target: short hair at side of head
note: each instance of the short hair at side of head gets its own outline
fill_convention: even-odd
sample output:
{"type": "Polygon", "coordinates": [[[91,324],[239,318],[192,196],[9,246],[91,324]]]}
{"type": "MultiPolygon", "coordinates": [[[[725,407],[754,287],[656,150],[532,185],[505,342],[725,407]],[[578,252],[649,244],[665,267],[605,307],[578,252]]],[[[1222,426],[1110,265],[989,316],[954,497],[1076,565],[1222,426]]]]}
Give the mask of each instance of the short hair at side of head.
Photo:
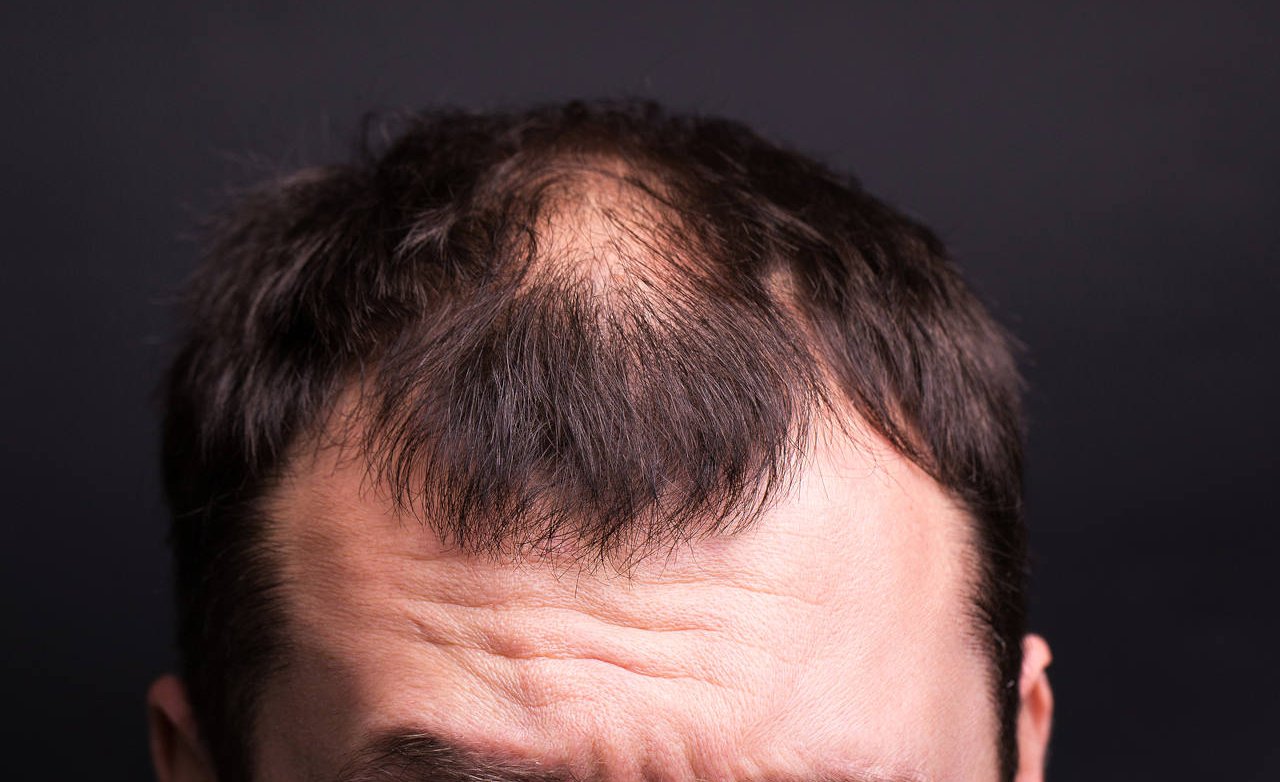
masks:
{"type": "Polygon", "coordinates": [[[196,718],[223,782],[251,778],[256,693],[289,658],[275,552],[269,550],[263,503],[298,445],[328,425],[339,406],[354,397],[353,431],[374,475],[446,541],[479,554],[573,545],[606,558],[750,524],[786,486],[815,415],[845,406],[933,477],[970,512],[979,567],[973,598],[974,632],[989,653],[1005,778],[1016,765],[1017,684],[1026,609],[1025,543],[1021,511],[1020,382],[1007,338],[967,288],[934,233],[869,195],[855,182],[724,119],[673,115],[650,103],[579,102],[512,113],[428,112],[405,118],[386,143],[366,145],[353,163],[309,169],[265,185],[241,198],[215,221],[206,259],[189,287],[186,336],[168,377],[163,455],[176,567],[180,651],[196,718]]]}

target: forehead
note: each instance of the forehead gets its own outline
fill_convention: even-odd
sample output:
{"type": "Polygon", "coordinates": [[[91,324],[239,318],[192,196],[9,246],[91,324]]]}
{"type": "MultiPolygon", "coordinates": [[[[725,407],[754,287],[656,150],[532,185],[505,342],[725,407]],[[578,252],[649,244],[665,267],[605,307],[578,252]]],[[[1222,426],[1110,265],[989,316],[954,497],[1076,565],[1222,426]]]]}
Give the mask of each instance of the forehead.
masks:
{"type": "Polygon", "coordinates": [[[397,513],[382,491],[368,483],[362,463],[330,448],[300,462],[272,499],[274,544],[281,560],[292,660],[268,692],[261,718],[261,764],[267,778],[330,779],[367,737],[406,725],[477,751],[500,753],[608,779],[728,780],[873,769],[952,779],[993,777],[996,727],[982,655],[970,614],[972,558],[966,519],[931,478],[869,436],[856,445],[844,438],[825,438],[812,452],[791,493],[746,531],[703,539],[641,559],[624,573],[573,555],[514,561],[468,555],[444,547],[422,522],[397,513]]]}

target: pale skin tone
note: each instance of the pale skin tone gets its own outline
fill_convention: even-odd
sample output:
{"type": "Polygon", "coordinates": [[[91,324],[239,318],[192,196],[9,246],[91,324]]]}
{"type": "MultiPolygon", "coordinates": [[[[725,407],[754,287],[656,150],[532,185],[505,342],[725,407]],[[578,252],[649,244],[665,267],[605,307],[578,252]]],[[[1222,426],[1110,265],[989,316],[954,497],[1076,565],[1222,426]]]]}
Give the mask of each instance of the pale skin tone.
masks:
{"type": "MultiPolygon", "coordinates": [[[[535,557],[518,564],[466,555],[440,545],[427,527],[395,511],[384,492],[369,484],[361,462],[333,447],[300,455],[272,503],[279,520],[273,534],[284,550],[289,631],[298,644],[286,672],[268,686],[258,727],[257,779],[269,782],[333,779],[371,735],[402,728],[437,735],[460,747],[619,782],[845,777],[850,779],[997,780],[997,720],[985,651],[977,644],[968,608],[972,574],[968,519],[933,480],[876,438],[829,435],[814,447],[793,490],[744,533],[703,539],[642,561],[625,578],[612,568],[581,568],[569,557],[535,557]]],[[[179,679],[166,675],[149,692],[153,754],[160,782],[214,780],[179,679]]],[[[1052,712],[1047,645],[1038,636],[1027,636],[1020,690],[1018,781],[1041,780],[1052,712]]]]}

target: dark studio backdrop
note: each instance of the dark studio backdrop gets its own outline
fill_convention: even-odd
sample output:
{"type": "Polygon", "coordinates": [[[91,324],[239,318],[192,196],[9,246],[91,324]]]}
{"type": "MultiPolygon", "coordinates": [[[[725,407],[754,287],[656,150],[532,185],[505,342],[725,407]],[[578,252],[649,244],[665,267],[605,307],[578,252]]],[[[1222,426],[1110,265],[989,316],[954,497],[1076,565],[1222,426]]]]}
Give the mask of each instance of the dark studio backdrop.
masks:
{"type": "Polygon", "coordinates": [[[1052,641],[1058,714],[1050,773],[1053,780],[1280,780],[1280,697],[1276,647],[1277,311],[1280,294],[1280,5],[1205,3],[1011,4],[1002,8],[915,3],[796,5],[377,3],[214,4],[8,3],[0,18],[3,194],[0,282],[4,339],[1,524],[5,779],[149,779],[142,695],[149,680],[174,664],[152,391],[172,341],[171,294],[192,267],[197,248],[185,238],[227,185],[346,153],[363,111],[445,103],[482,108],[577,96],[636,95],[736,118],[859,175],[871,190],[921,217],[941,233],[982,295],[1028,347],[1023,367],[1030,382],[1029,512],[1035,554],[1033,626],[1052,641]]]}

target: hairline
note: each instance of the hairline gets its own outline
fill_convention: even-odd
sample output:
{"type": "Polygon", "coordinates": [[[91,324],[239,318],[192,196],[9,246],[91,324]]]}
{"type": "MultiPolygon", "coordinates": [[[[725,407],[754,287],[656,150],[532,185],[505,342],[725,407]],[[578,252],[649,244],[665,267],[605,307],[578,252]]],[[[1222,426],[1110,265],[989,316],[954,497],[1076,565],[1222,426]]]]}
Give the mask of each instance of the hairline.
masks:
{"type": "MultiPolygon", "coordinates": [[[[990,496],[984,486],[971,486],[969,482],[952,474],[950,479],[936,478],[940,484],[949,489],[954,485],[973,490],[975,499],[970,500],[964,499],[965,495],[955,495],[961,508],[970,509],[970,522],[978,525],[968,531],[976,545],[969,555],[975,558],[978,565],[977,569],[973,571],[977,577],[973,594],[968,602],[973,618],[967,626],[981,641],[987,652],[987,658],[998,665],[996,669],[1002,673],[995,676],[988,691],[995,696],[997,716],[999,720],[1002,744],[1013,730],[1006,704],[1012,702],[1009,695],[1016,695],[1016,691],[1009,688],[1008,682],[1002,680],[1016,675],[1016,660],[1020,647],[1009,648],[1008,644],[1017,643],[1019,639],[1009,630],[1017,630],[1021,627],[1022,617],[1025,613],[1025,607],[1019,610],[1016,605],[1011,607],[1004,602],[1014,598],[1021,604],[1025,604],[1024,590],[1010,566],[1022,567],[1023,560],[1017,551],[1006,551],[1003,547],[1007,541],[1012,541],[1021,534],[1019,529],[1008,533],[1011,537],[991,539],[991,533],[1001,536],[1006,534],[1005,526],[1010,523],[1010,514],[1018,515],[1012,504],[996,505],[983,504],[993,496],[997,499],[1001,499],[997,490],[992,488],[990,496]],[[1008,619],[1010,610],[1015,613],[1014,621],[1008,619]],[[1007,671],[1004,666],[1011,666],[1007,671]]],[[[907,225],[905,235],[901,217],[876,212],[866,219],[872,221],[866,230],[871,232],[867,241],[878,241],[876,237],[885,238],[879,231],[891,232],[892,236],[887,241],[896,241],[900,236],[904,242],[916,242],[910,247],[900,247],[896,244],[892,245],[892,253],[905,252],[921,252],[920,243],[924,242],[924,251],[931,256],[943,257],[944,250],[931,244],[929,236],[925,235],[907,225]],[[884,225],[878,225],[879,221],[889,221],[884,225]]],[[[361,169],[353,165],[342,169],[336,169],[317,178],[317,182],[323,183],[326,178],[333,177],[334,181],[327,184],[324,192],[346,196],[354,186],[352,176],[365,176],[361,169]]],[[[241,483],[240,486],[255,495],[270,494],[270,485],[263,473],[259,473],[257,478],[252,478],[250,484],[241,483]]],[[[254,690],[260,690],[264,682],[270,681],[272,677],[263,675],[249,677],[245,682],[250,691],[249,695],[256,694],[254,690]]],[[[855,205],[855,211],[865,209],[874,211],[885,209],[884,205],[877,202],[872,197],[871,202],[855,205]]],[[[527,123],[533,121],[528,118],[508,117],[500,119],[500,123],[493,128],[506,127],[512,122],[527,123]]],[[[959,324],[964,329],[981,329],[986,328],[980,312],[977,320],[959,324]]],[[[279,580],[279,570],[272,571],[272,561],[264,562],[268,583],[272,579],[279,580]]],[[[842,225],[838,228],[828,225],[820,229],[820,232],[840,232],[851,230],[842,225]]],[[[437,120],[451,121],[447,116],[435,114],[436,120],[428,115],[426,128],[434,127],[431,123],[437,120]]],[[[247,444],[250,459],[256,458],[256,441],[250,440],[247,444]]],[[[968,331],[964,331],[965,335],[988,339],[993,336],[991,331],[970,335],[968,331]]],[[[283,456],[274,465],[279,468],[287,468],[290,460],[283,456]]],[[[213,703],[221,699],[215,685],[209,702],[213,703]]],[[[275,199],[286,190],[274,187],[270,198],[275,199]]],[[[645,136],[639,143],[639,147],[630,151],[642,150],[649,142],[645,136]]],[[[225,727],[228,733],[244,733],[240,729],[230,725],[225,727]]],[[[998,334],[995,341],[985,345],[999,351],[998,334]]],[[[994,376],[1000,373],[999,367],[993,368],[987,367],[988,373],[994,376]]],[[[863,245],[857,245],[852,249],[855,255],[864,251],[863,245]]],[[[254,543],[261,543],[265,536],[254,534],[254,543]]],[[[804,175],[814,179],[815,171],[805,170],[804,175]]],[[[957,311],[961,316],[966,315],[963,302],[957,311]]],[[[270,673],[270,666],[257,666],[254,670],[266,670],[270,673]]],[[[898,425],[889,420],[886,425],[892,430],[898,425]]],[[[493,129],[487,126],[481,129],[488,133],[494,133],[493,129]]],[[[480,166],[489,165],[478,159],[475,165],[480,166]]],[[[927,274],[935,274],[936,270],[920,270],[927,274]]],[[[680,159],[676,165],[683,165],[689,161],[680,159]]],[[[997,408],[1006,400],[996,399],[997,408]]],[[[230,250],[225,249],[220,252],[229,252],[237,248],[230,246],[230,250]]],[[[748,194],[754,198],[759,194],[753,191],[748,194]]],[[[360,166],[367,169],[367,162],[362,161],[360,166]]],[[[995,465],[999,467],[1008,467],[1009,463],[995,465]]],[[[999,426],[999,419],[994,425],[994,432],[999,426]]],[[[1008,431],[1003,431],[996,434],[1010,435],[1008,431]]],[[[603,136],[608,139],[613,138],[606,132],[603,136]]],[[[262,438],[272,436],[269,430],[262,438]]],[[[1017,519],[1013,519],[1012,524],[1021,524],[1017,519]]],[[[947,309],[948,318],[952,316],[952,311],[947,309]]],[[[688,150],[682,150],[679,154],[686,155],[688,150]]],[[[873,398],[878,389],[872,388],[873,398]]],[[[852,187],[862,193],[855,183],[852,187]]],[[[191,389],[180,389],[189,394],[191,389]]],[[[253,242],[249,242],[250,249],[254,248],[253,242]]],[[[276,645],[276,651],[280,649],[282,645],[276,645]]],[[[721,137],[708,136],[713,140],[721,137]]],[[[527,127],[538,127],[536,123],[527,127]]],[[[280,631],[287,634],[287,628],[280,631]]],[[[224,713],[222,721],[227,722],[224,713]]],[[[277,202],[269,201],[268,206],[277,202]]],[[[995,411],[998,415],[1003,408],[995,411]]],[[[993,457],[993,463],[999,460],[993,457]]],[[[203,501],[208,498],[196,498],[203,501]]],[[[249,533],[258,533],[256,529],[249,533]]],[[[1006,475],[1002,472],[997,477],[1006,475]]],[[[286,635],[283,640],[289,641],[286,635]]],[[[227,316],[223,312],[220,317],[227,316]]],[[[220,674],[226,672],[219,669],[220,674]]],[[[697,159],[692,162],[697,165],[697,159]]],[[[615,141],[608,141],[611,145],[615,141]]],[[[449,129],[446,123],[445,130],[449,129]]],[[[259,568],[260,572],[265,568],[259,568]]],[[[765,198],[770,196],[759,196],[765,198]]]]}
{"type": "MultiPolygon", "coordinates": [[[[359,449],[360,438],[331,437],[332,430],[323,424],[311,428],[281,462],[279,473],[260,484],[252,504],[258,520],[257,545],[263,547],[263,562],[269,569],[268,580],[272,587],[271,604],[280,620],[276,663],[266,673],[257,690],[246,745],[250,766],[256,770],[262,703],[297,659],[291,631],[296,631],[293,608],[288,604],[287,583],[281,577],[285,571],[283,539],[275,534],[286,523],[283,488],[290,475],[316,469],[315,455],[325,448],[352,449],[354,458],[367,459],[368,455],[359,449]]],[[[962,638],[980,661],[985,680],[984,700],[989,706],[993,741],[1000,745],[1003,728],[998,692],[999,671],[991,649],[992,631],[981,617],[985,561],[979,534],[980,519],[967,503],[906,455],[894,450],[895,455],[905,460],[939,490],[961,527],[956,546],[949,546],[952,556],[960,558],[961,582],[965,628],[962,638]]],[[[519,764],[524,759],[503,753],[490,757],[442,740],[438,733],[409,726],[378,731],[365,740],[351,755],[348,765],[377,750],[383,742],[391,752],[396,741],[413,739],[437,741],[457,757],[519,764]]],[[[925,777],[899,772],[878,776],[869,768],[864,772],[844,772],[835,776],[765,778],[767,782],[929,782],[925,777]]],[[[856,426],[839,430],[859,448],[865,447],[852,433],[856,426]]],[[[349,782],[356,778],[345,768],[333,782],[349,782]]],[[[548,777],[546,782],[586,782],[572,777],[548,777]]],[[[484,782],[486,778],[460,777],[455,782],[484,782]]],[[[793,468],[800,471],[808,461],[804,455],[793,468]]],[[[427,536],[436,534],[428,522],[422,529],[427,536]]],[[[717,536],[734,536],[733,530],[715,533],[717,536]]],[[[509,782],[529,782],[520,777],[509,782]]],[[[545,782],[541,778],[532,778],[532,782],[545,782]]],[[[369,478],[376,476],[370,467],[369,478]]],[[[619,570],[625,578],[629,571],[619,570]]],[[[655,553],[646,551],[643,558],[655,553]]]]}

